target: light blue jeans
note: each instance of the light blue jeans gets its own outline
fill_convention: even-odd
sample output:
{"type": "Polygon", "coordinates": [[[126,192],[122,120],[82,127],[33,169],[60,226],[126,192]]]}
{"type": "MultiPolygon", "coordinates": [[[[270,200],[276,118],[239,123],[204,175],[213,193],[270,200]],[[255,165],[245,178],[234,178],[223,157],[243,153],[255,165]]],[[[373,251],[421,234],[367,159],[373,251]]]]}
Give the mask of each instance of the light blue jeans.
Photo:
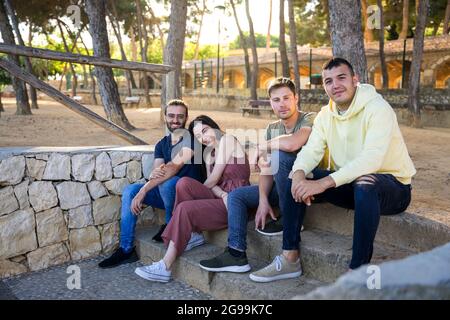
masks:
{"type": "MultiPolygon", "coordinates": [[[[229,193],[227,202],[228,210],[228,246],[239,251],[246,251],[246,243],[248,216],[248,209],[257,208],[259,204],[259,189],[258,185],[252,185],[238,188],[229,193]]],[[[296,157],[296,153],[290,153],[276,150],[271,153],[271,163],[274,180],[274,184],[269,195],[269,202],[271,206],[279,207],[282,216],[288,211],[298,211],[294,201],[288,201],[288,198],[291,197],[291,181],[288,177],[296,157]]]]}
{"type": "MultiPolygon", "coordinates": [[[[135,196],[144,185],[145,184],[130,184],[124,188],[122,196],[121,219],[121,225],[120,246],[126,253],[131,251],[134,245],[135,231],[137,216],[132,213],[131,208],[131,204],[135,196]]],[[[151,189],[146,195],[143,202],[144,204],[161,209],[165,209],[165,220],[167,224],[171,220],[176,192],[176,182],[180,179],[178,176],[174,176],[163,183],[156,188],[151,189]]]]}

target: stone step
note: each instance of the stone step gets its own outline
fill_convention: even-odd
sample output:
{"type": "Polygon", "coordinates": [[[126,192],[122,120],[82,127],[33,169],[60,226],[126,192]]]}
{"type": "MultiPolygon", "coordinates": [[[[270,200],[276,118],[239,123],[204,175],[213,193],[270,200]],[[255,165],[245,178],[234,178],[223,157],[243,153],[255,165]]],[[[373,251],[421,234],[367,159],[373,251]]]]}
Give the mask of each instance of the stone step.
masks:
{"type": "MultiPolygon", "coordinates": [[[[409,251],[420,252],[427,251],[439,246],[450,242],[450,217],[446,214],[429,214],[427,215],[404,212],[399,214],[390,216],[381,216],[380,223],[377,232],[375,242],[384,245],[394,245],[409,251]]],[[[342,208],[326,203],[315,203],[310,207],[308,207],[304,222],[304,226],[306,230],[317,229],[334,233],[345,236],[352,236],[353,230],[354,211],[342,208]]],[[[155,209],[159,220],[163,224],[165,214],[163,210],[155,209]]]]}
{"type": "MultiPolygon", "coordinates": [[[[213,244],[207,244],[197,247],[179,257],[173,267],[172,276],[200,290],[213,296],[218,299],[234,299],[238,300],[245,299],[271,300],[280,299],[291,299],[292,297],[310,292],[316,288],[328,284],[325,282],[319,281],[308,276],[303,275],[298,279],[291,279],[278,281],[270,283],[256,283],[250,280],[249,276],[249,272],[240,274],[224,272],[218,273],[209,272],[202,269],[198,266],[199,261],[205,259],[213,257],[223,252],[223,249],[213,244]]],[[[154,242],[150,239],[159,227],[151,226],[138,229],[136,235],[136,244],[137,250],[142,262],[146,264],[160,260],[163,256],[165,252],[165,247],[163,244],[154,242]]],[[[252,266],[252,270],[256,270],[264,266],[267,263],[250,258],[249,261],[252,266]]]]}
{"type": "MultiPolygon", "coordinates": [[[[303,275],[301,285],[295,280],[293,285],[289,280],[283,282],[282,293],[267,291],[270,286],[261,286],[252,282],[247,275],[228,273],[213,273],[205,271],[198,267],[198,261],[210,258],[222,253],[227,243],[227,229],[204,233],[208,244],[186,253],[181,256],[173,274],[177,278],[197,288],[218,298],[229,299],[253,298],[257,299],[288,298],[295,292],[301,289],[307,292],[313,287],[334,281],[347,271],[351,255],[352,238],[348,236],[339,235],[320,230],[307,230],[302,232],[302,243],[301,247],[303,275]],[[247,288],[235,292],[231,289],[230,284],[239,288],[247,288]]],[[[250,222],[248,233],[248,252],[249,262],[253,270],[257,270],[272,261],[276,255],[280,254],[282,245],[282,236],[275,236],[269,237],[261,235],[254,230],[254,226],[250,222]]],[[[158,228],[154,226],[142,228],[138,231],[136,239],[138,251],[144,262],[156,261],[162,258],[165,251],[164,245],[152,242],[151,238],[158,228]]],[[[407,250],[376,244],[372,264],[378,264],[385,261],[403,258],[414,253],[407,250]]],[[[274,282],[274,290],[278,291],[278,282],[274,282]]]]}
{"type": "MultiPolygon", "coordinates": [[[[352,236],[338,234],[318,229],[305,229],[301,234],[301,255],[303,272],[307,276],[327,282],[332,282],[348,270],[348,266],[351,259],[352,249],[352,236]]],[[[281,253],[282,245],[282,235],[272,236],[264,236],[254,230],[254,222],[249,222],[247,238],[247,256],[269,263],[281,253]]],[[[383,262],[387,260],[400,259],[415,253],[410,250],[379,243],[375,243],[374,247],[374,251],[371,263],[375,264],[383,262]]],[[[211,232],[204,232],[207,242],[223,248],[227,245],[227,240],[228,236],[227,229],[211,232]]]]}
{"type": "MultiPolygon", "coordinates": [[[[395,244],[396,247],[400,247],[417,252],[427,251],[444,244],[450,242],[450,217],[447,215],[422,215],[406,212],[400,214],[389,216],[381,216],[380,222],[375,241],[382,244],[395,244]]],[[[350,236],[353,234],[353,229],[354,211],[337,207],[328,203],[317,203],[308,208],[305,216],[304,227],[307,229],[319,229],[343,235],[350,236]]]]}

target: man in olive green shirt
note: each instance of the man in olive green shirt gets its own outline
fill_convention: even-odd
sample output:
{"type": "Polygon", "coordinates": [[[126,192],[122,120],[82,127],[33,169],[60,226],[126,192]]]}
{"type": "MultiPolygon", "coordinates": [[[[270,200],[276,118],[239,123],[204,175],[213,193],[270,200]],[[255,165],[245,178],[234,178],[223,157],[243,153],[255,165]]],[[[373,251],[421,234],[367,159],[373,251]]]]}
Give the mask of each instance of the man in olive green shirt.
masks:
{"type": "MultiPolygon", "coordinates": [[[[257,208],[255,221],[257,230],[263,234],[270,235],[282,233],[282,224],[264,224],[268,213],[275,222],[279,222],[273,211],[272,206],[279,206],[281,213],[292,209],[285,206],[285,197],[291,197],[288,175],[296,158],[296,154],[308,139],[311,129],[315,114],[298,111],[297,107],[299,98],[296,93],[295,85],[290,79],[281,77],[272,81],[268,89],[271,105],[279,120],[268,125],[265,137],[266,141],[257,144],[255,155],[259,158],[258,165],[261,170],[259,185],[255,185],[237,188],[229,194],[227,203],[228,211],[228,248],[224,253],[212,259],[200,261],[200,267],[206,270],[216,272],[224,271],[233,272],[245,272],[251,269],[246,256],[246,241],[248,217],[248,210],[257,208]]],[[[256,163],[256,158],[249,162],[256,163]]]]}

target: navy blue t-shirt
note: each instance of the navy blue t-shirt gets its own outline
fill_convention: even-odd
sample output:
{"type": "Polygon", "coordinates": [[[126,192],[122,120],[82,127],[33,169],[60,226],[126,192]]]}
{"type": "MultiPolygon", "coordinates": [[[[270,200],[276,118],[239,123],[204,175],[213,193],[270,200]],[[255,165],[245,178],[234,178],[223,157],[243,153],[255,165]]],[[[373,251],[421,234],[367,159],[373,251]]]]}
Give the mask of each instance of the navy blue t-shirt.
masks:
{"type": "Polygon", "coordinates": [[[156,144],[155,148],[154,159],[164,159],[164,163],[166,164],[172,160],[178,153],[183,147],[189,148],[193,150],[194,154],[190,161],[181,168],[175,176],[182,177],[190,177],[204,183],[205,178],[202,172],[202,168],[201,161],[202,157],[201,154],[202,148],[200,144],[193,138],[189,135],[184,136],[174,145],[172,145],[171,140],[171,134],[169,134],[164,137],[156,144]],[[197,151],[197,156],[195,153],[197,151]],[[198,154],[200,151],[200,155],[198,154]]]}

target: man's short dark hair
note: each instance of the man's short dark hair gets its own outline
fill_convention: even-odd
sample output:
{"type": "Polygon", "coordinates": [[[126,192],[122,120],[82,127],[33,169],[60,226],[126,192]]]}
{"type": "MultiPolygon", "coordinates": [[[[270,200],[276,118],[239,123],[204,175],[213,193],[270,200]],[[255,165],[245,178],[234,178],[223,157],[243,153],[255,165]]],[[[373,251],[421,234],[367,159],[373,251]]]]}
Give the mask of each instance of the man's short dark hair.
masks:
{"type": "Polygon", "coordinates": [[[324,70],[330,70],[341,65],[346,65],[349,69],[352,77],[353,76],[355,75],[354,70],[352,66],[346,59],[339,57],[333,57],[324,64],[322,68],[324,70]]]}
{"type": "Polygon", "coordinates": [[[290,89],[294,96],[296,95],[296,88],[295,84],[291,79],[284,77],[278,77],[270,82],[268,88],[268,94],[270,98],[270,96],[272,91],[279,88],[286,87],[290,89]]]}
{"type": "Polygon", "coordinates": [[[166,107],[164,111],[165,116],[167,113],[167,108],[170,106],[181,106],[185,108],[186,114],[186,119],[188,116],[188,109],[189,107],[187,103],[180,99],[173,99],[168,102],[166,107]]]}

